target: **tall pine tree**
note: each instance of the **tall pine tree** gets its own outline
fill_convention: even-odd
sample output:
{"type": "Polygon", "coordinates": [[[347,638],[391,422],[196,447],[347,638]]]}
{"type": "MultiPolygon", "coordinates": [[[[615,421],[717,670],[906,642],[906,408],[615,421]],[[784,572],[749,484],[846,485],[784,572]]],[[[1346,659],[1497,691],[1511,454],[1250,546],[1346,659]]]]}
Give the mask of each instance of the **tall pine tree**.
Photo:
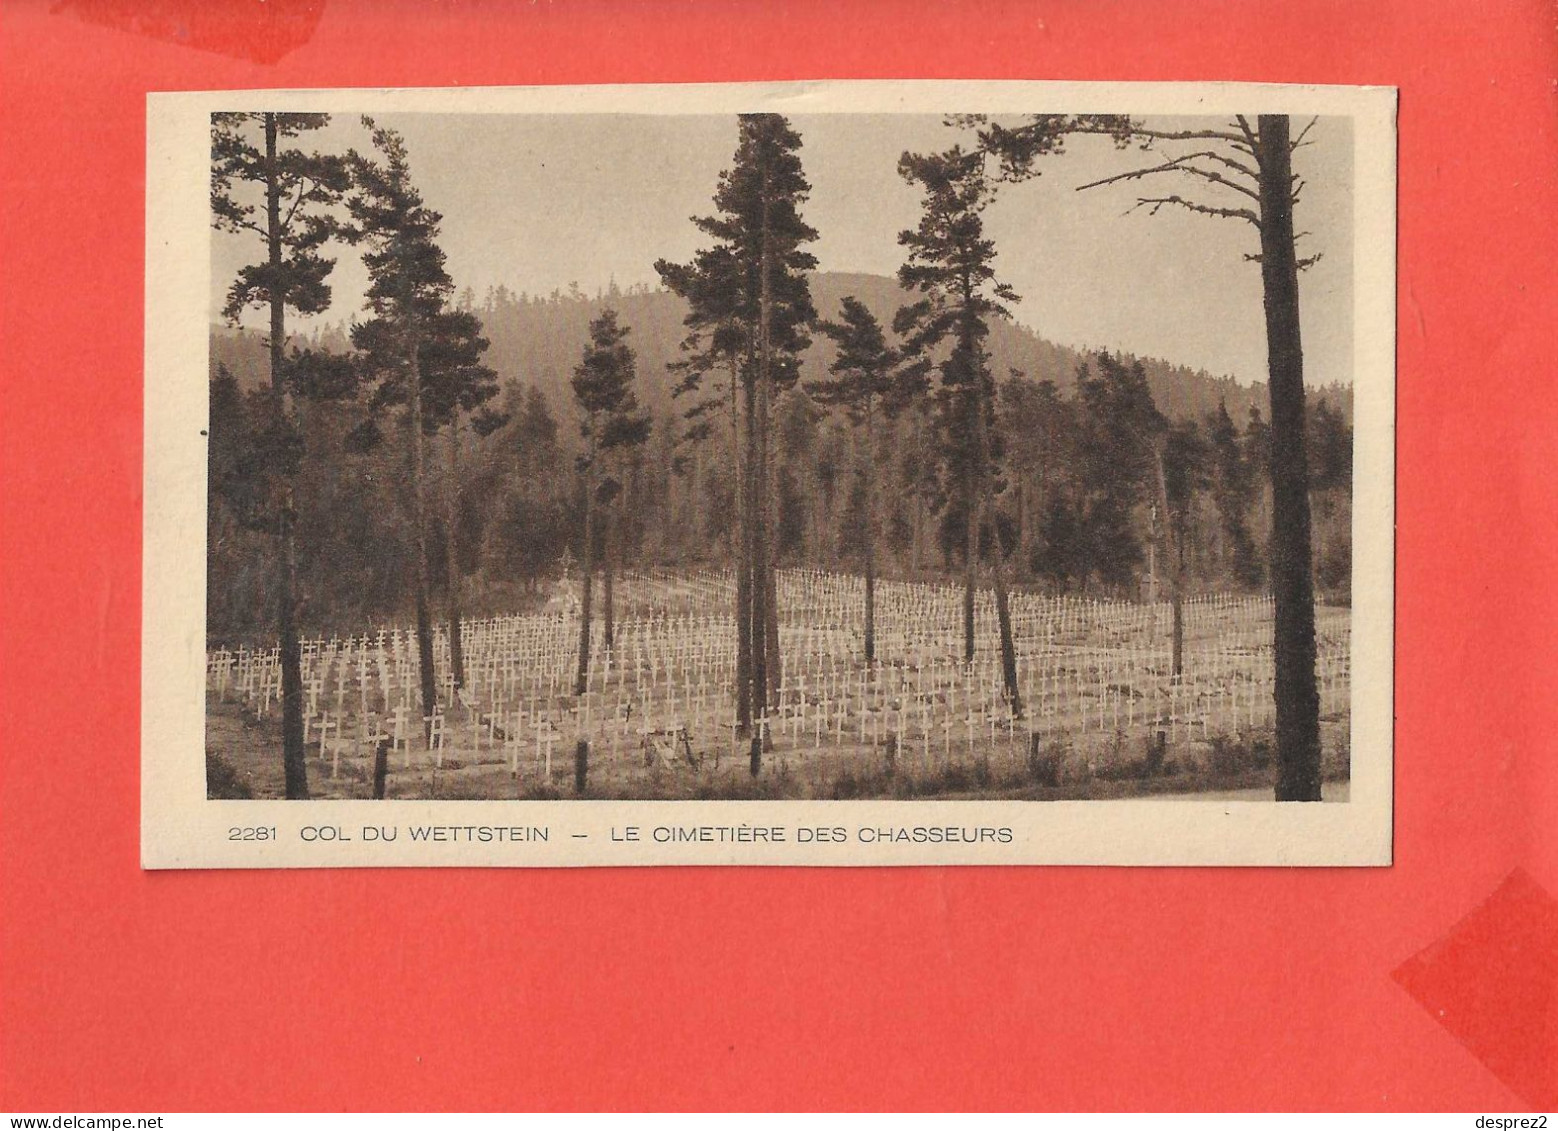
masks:
{"type": "Polygon", "coordinates": [[[880,536],[877,499],[878,425],[882,417],[896,409],[906,390],[897,368],[899,359],[874,315],[852,294],[842,300],[839,321],[820,322],[820,328],[836,344],[837,352],[829,370],[831,377],[808,383],[809,394],[821,405],[844,408],[853,427],[864,431],[864,454],[857,462],[866,512],[862,534],[865,583],[863,655],[868,666],[875,664],[875,549],[880,536]]]}
{"type": "MultiPolygon", "coordinates": [[[[346,203],[351,219],[349,238],[367,247],[362,258],[370,276],[365,305],[372,318],[352,327],[352,340],[363,356],[365,368],[378,382],[371,403],[375,409],[404,404],[409,460],[416,627],[425,740],[429,735],[437,698],[430,592],[425,439],[439,424],[429,386],[429,353],[436,354],[454,285],[445,267],[445,256],[437,243],[442,215],[428,208],[411,180],[408,154],[402,136],[364,116],[378,155],[377,159],[351,153],[354,188],[346,203]]],[[[368,433],[376,432],[370,416],[368,433]]]]}
{"type": "Polygon", "coordinates": [[[612,453],[642,445],[650,434],[650,418],[640,412],[633,386],[636,379],[636,356],[626,340],[630,329],[619,324],[616,312],[609,308],[589,324],[589,339],[571,382],[580,415],[580,433],[586,447],[578,462],[583,478],[583,530],[581,628],[575,694],[584,695],[588,690],[593,611],[592,607],[596,549],[595,516],[598,508],[604,509],[607,623],[611,617],[610,607],[616,501],[621,492],[620,480],[601,466],[612,453]]]}
{"type": "Polygon", "coordinates": [[[478,436],[487,436],[506,423],[507,417],[488,406],[498,391],[497,373],[479,360],[489,345],[477,316],[468,309],[445,310],[433,320],[423,341],[421,370],[424,389],[424,431],[431,435],[439,429],[445,429],[445,507],[444,536],[447,614],[451,674],[454,688],[464,688],[465,676],[461,608],[460,521],[460,467],[461,431],[467,422],[478,436]]]}
{"type": "Polygon", "coordinates": [[[780,682],[777,596],[773,565],[773,480],[769,457],[771,408],[777,392],[794,384],[799,372],[799,355],[809,343],[807,329],[816,319],[806,274],[816,266],[815,257],[802,248],[818,236],[800,217],[800,208],[811,191],[799,159],[800,138],[784,117],[774,114],[747,114],[738,119],[738,145],[732,168],[722,174],[714,199],[717,215],[695,219],[696,226],[718,242],[688,265],[656,264],[663,281],[691,305],[690,326],[726,327],[727,340],[740,352],[745,449],[742,557],[737,584],[738,657],[737,686],[738,720],[759,719],[752,737],[751,770],[760,771],[764,719],[780,682]]]}
{"type": "Polygon", "coordinates": [[[902,287],[923,296],[899,311],[894,327],[905,336],[905,353],[924,356],[940,350],[938,398],[948,476],[961,482],[965,523],[964,578],[964,656],[971,663],[975,654],[975,596],[982,534],[987,525],[993,542],[993,574],[1005,694],[1014,715],[1022,712],[1004,570],[1002,537],[994,506],[991,430],[995,392],[986,347],[990,319],[1009,315],[1005,303],[1018,299],[1010,286],[995,279],[995,246],[985,235],[981,216],[993,189],[983,170],[983,155],[956,147],[941,154],[904,154],[898,168],[904,179],[922,191],[922,215],[917,228],[900,232],[899,241],[908,251],[898,275],[902,287]]]}
{"type": "Polygon", "coordinates": [[[298,518],[293,482],[302,448],[286,361],[286,313],[290,309],[305,315],[327,309],[331,292],[327,281],[335,263],[320,252],[336,231],[330,210],[347,186],[346,166],[339,158],[303,151],[286,143],[329,124],[328,114],[258,112],[212,114],[211,198],[214,222],[219,229],[257,237],[264,247],[264,258],[241,268],[228,293],[225,315],[234,322],[247,307],[267,308],[269,315],[269,358],[273,444],[270,463],[275,474],[274,526],[278,548],[275,586],[282,686],[283,756],[286,797],[296,799],[309,797],[304,746],[301,647],[297,619],[295,530],[298,518]]]}

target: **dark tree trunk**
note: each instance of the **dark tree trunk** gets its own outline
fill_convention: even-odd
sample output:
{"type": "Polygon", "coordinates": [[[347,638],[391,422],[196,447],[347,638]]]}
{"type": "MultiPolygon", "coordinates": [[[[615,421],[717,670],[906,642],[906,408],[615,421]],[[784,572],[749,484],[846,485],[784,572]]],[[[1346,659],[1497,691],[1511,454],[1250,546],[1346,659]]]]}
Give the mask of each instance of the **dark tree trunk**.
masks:
{"type": "MultiPolygon", "coordinates": [[[[761,387],[758,411],[760,426],[759,434],[760,498],[758,516],[758,531],[761,550],[760,564],[763,589],[761,639],[763,651],[762,684],[765,716],[777,706],[779,688],[782,681],[776,577],[778,542],[774,511],[775,485],[775,466],[771,456],[772,383],[770,379],[761,387]]],[[[768,749],[772,747],[771,736],[765,736],[768,749]]]]}
{"type": "MultiPolygon", "coordinates": [[[[296,599],[295,496],[289,475],[281,483],[277,525],[278,556],[276,594],[282,692],[282,727],[285,792],[286,799],[309,799],[304,738],[300,635],[296,621],[296,599]]],[[[282,275],[280,192],[277,165],[278,128],[276,114],[264,115],[266,155],[266,194],[268,265],[272,281],[282,275]]],[[[279,286],[272,285],[269,292],[270,318],[269,360],[274,408],[279,423],[291,423],[291,400],[285,377],[285,295],[279,286]]]]}
{"type": "Polygon", "coordinates": [[[742,475],[743,459],[741,440],[741,425],[743,418],[741,398],[742,387],[737,356],[733,352],[729,360],[730,400],[730,461],[729,466],[736,477],[736,488],[733,493],[736,516],[736,524],[727,527],[729,531],[729,558],[734,563],[739,562],[747,552],[745,543],[746,523],[746,483],[742,475]]]}
{"type": "Polygon", "coordinates": [[[586,468],[584,478],[584,525],[582,559],[581,600],[580,605],[581,625],[575,689],[575,695],[582,696],[588,692],[594,563],[593,492],[593,451],[590,456],[591,466],[586,468]]]}
{"type": "Polygon", "coordinates": [[[761,767],[762,721],[766,714],[767,700],[767,549],[763,525],[764,509],[760,494],[762,489],[761,428],[765,425],[762,388],[760,381],[755,392],[756,410],[750,453],[751,464],[748,476],[752,491],[749,525],[751,532],[751,550],[748,567],[751,577],[749,585],[751,605],[750,628],[751,712],[754,724],[751,736],[751,773],[757,774],[761,767]]]}
{"type": "Polygon", "coordinates": [[[974,484],[975,472],[971,466],[967,477],[968,483],[965,492],[966,524],[964,574],[963,612],[964,642],[964,661],[971,664],[975,656],[975,603],[978,557],[978,491],[974,484]]]}
{"type": "Polygon", "coordinates": [[[614,644],[614,588],[616,499],[606,506],[603,546],[603,646],[609,650],[614,644]]]}
{"type": "Polygon", "coordinates": [[[608,650],[614,646],[614,589],[613,518],[609,510],[606,519],[603,571],[603,644],[608,650]]]}
{"type": "MultiPolygon", "coordinates": [[[[777,583],[778,536],[774,511],[775,489],[775,465],[772,458],[766,429],[762,447],[765,469],[764,512],[763,527],[766,555],[764,561],[764,580],[765,588],[764,611],[765,680],[767,691],[767,703],[770,711],[778,707],[780,685],[783,679],[777,583]]],[[[772,749],[771,735],[768,745],[772,749]]]]}
{"type": "Polygon", "coordinates": [[[1270,401],[1270,463],[1272,490],[1271,576],[1275,608],[1274,634],[1276,737],[1279,771],[1275,797],[1280,801],[1316,801],[1320,799],[1320,749],[1309,500],[1297,265],[1294,237],[1289,119],[1283,115],[1260,115],[1257,147],[1261,204],[1261,256],[1268,349],[1270,401]]]}
{"type": "Polygon", "coordinates": [[[992,506],[990,522],[996,558],[993,568],[993,582],[999,633],[1003,682],[1012,716],[1020,718],[1024,712],[1019,688],[1014,639],[1009,608],[1008,593],[1004,577],[1004,565],[1002,560],[1004,549],[998,523],[992,506]]]}
{"type": "Polygon", "coordinates": [[[962,354],[969,386],[966,394],[969,418],[966,422],[965,443],[974,447],[969,455],[965,489],[967,523],[964,603],[965,661],[972,664],[975,656],[975,588],[977,577],[980,529],[980,510],[984,494],[987,453],[984,431],[984,408],[982,390],[981,336],[977,316],[972,311],[974,286],[972,279],[965,269],[960,285],[962,304],[956,351],[962,354]]]}
{"type": "Polygon", "coordinates": [[[759,290],[758,358],[755,461],[752,480],[757,495],[753,512],[754,543],[753,562],[753,706],[759,724],[751,742],[750,771],[754,777],[760,772],[770,694],[770,658],[776,651],[777,622],[769,544],[770,492],[768,460],[768,438],[772,377],[771,325],[772,321],[770,204],[767,170],[763,173],[759,290]]]}
{"type": "Polygon", "coordinates": [[[448,605],[448,629],[450,649],[450,661],[454,688],[459,689],[465,687],[465,672],[461,626],[461,610],[460,597],[461,581],[458,540],[459,516],[459,422],[457,413],[450,423],[447,441],[447,457],[448,483],[446,493],[446,533],[445,542],[446,586],[448,605]]]}
{"type": "Polygon", "coordinates": [[[990,473],[990,444],[983,393],[984,377],[976,372],[974,390],[975,412],[976,466],[980,482],[979,527],[987,520],[990,526],[994,556],[992,569],[1004,687],[1013,717],[1021,717],[1023,710],[1018,683],[1015,647],[1004,575],[1004,548],[994,501],[993,485],[990,473]]]}
{"type": "Polygon", "coordinates": [[[864,655],[867,666],[875,666],[875,545],[877,538],[875,463],[875,440],[872,398],[868,396],[865,409],[866,451],[863,472],[866,510],[864,563],[865,585],[864,655]]]}
{"type": "Polygon", "coordinates": [[[385,798],[389,750],[392,739],[385,738],[380,740],[376,745],[373,765],[372,782],[372,798],[381,800],[385,798]]]}
{"type": "Polygon", "coordinates": [[[755,387],[751,376],[743,379],[745,440],[745,458],[737,464],[741,550],[736,571],[737,637],[736,694],[738,734],[746,735],[750,732],[753,713],[752,687],[753,647],[752,621],[754,612],[753,589],[754,532],[753,513],[753,473],[755,462],[755,387]]]}
{"type": "Polygon", "coordinates": [[[434,659],[427,538],[427,513],[425,479],[422,394],[419,354],[419,332],[414,313],[408,322],[408,373],[412,467],[412,482],[416,583],[416,620],[424,743],[431,747],[431,719],[437,704],[436,676],[434,659]]]}
{"type": "Polygon", "coordinates": [[[1153,444],[1152,456],[1157,488],[1159,515],[1159,543],[1169,582],[1172,623],[1171,656],[1171,680],[1177,683],[1182,679],[1184,634],[1183,625],[1183,531],[1175,533],[1175,524],[1170,510],[1163,449],[1153,444]]]}

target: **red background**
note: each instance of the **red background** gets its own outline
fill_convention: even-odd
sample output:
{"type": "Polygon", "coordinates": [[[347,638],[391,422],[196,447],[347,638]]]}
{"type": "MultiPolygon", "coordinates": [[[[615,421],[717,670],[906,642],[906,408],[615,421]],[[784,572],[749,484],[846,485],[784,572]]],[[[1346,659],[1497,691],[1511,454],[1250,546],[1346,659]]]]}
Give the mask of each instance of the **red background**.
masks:
{"type": "Polygon", "coordinates": [[[1012,2],[366,4],[331,0],[278,63],[222,55],[275,43],[248,32],[263,4],[210,4],[183,43],[96,25],[69,10],[10,2],[0,13],[0,374],[0,664],[0,1107],[15,1111],[600,1107],[1519,1108],[1523,1103],[1391,980],[1392,969],[1442,936],[1516,867],[1557,892],[1558,600],[1558,395],[1554,395],[1555,9],[1537,0],[1248,4],[1236,0],[1012,2]],[[1396,865],[1376,870],[981,869],[144,873],[137,867],[145,92],[177,89],[902,77],[1377,82],[1401,87],[1396,865]]]}

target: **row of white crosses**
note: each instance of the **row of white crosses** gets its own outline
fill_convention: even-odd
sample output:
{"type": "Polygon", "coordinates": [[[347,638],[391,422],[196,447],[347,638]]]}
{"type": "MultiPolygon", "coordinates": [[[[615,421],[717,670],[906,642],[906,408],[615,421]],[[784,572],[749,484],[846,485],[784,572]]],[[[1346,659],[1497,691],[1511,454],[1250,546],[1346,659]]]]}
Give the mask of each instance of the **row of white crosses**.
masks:
{"type": "MultiPolygon", "coordinates": [[[[877,583],[877,668],[863,666],[863,581],[850,575],[786,570],[778,575],[782,672],[768,728],[797,754],[896,744],[900,753],[972,750],[999,744],[1023,751],[1036,734],[1047,740],[1166,732],[1173,742],[1264,725],[1271,719],[1271,602],[1265,597],[1217,596],[1186,600],[1184,676],[1170,679],[1169,606],[1013,593],[1011,607],[1025,717],[1014,719],[1004,700],[993,599],[985,592],[976,601],[977,660],[962,663],[962,590],[956,585],[877,583]]],[[[686,732],[701,749],[733,741],[732,690],[736,661],[729,572],[626,574],[616,585],[620,611],[613,647],[606,648],[597,622],[587,694],[572,695],[579,636],[577,614],[552,612],[466,621],[462,627],[467,683],[455,693],[444,631],[433,639],[439,706],[423,717],[415,634],[403,626],[303,643],[306,733],[338,773],[342,757],[367,757],[386,736],[401,767],[427,757],[437,767],[456,748],[465,762],[506,763],[511,772],[549,775],[558,743],[584,738],[608,759],[635,754],[653,733],[686,732]]],[[[277,651],[242,648],[213,650],[207,657],[208,688],[220,699],[237,698],[262,716],[278,708],[281,675],[277,651]]],[[[1325,710],[1345,708],[1350,674],[1347,612],[1321,608],[1318,671],[1325,710]]]]}

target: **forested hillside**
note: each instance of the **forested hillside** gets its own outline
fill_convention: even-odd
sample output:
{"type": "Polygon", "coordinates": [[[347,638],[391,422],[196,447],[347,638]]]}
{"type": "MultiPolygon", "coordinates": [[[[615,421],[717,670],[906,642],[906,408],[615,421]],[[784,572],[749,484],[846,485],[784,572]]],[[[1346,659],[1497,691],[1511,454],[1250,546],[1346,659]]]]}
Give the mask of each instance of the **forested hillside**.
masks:
{"type": "MultiPolygon", "coordinates": [[[[623,548],[626,565],[728,564],[736,549],[735,420],[722,407],[704,417],[710,435],[700,444],[688,441],[687,398],[674,396],[687,304],[669,291],[642,289],[526,296],[498,288],[479,299],[466,291],[458,305],[475,313],[489,342],[482,361],[497,373],[504,424],[490,437],[466,437],[470,452],[459,473],[460,565],[473,615],[523,607],[539,581],[580,558],[579,481],[573,466],[580,438],[570,381],[594,317],[614,308],[636,355],[637,391],[654,427],[625,477],[623,548]]],[[[1100,358],[1043,340],[1021,325],[1000,319],[990,324],[989,366],[1002,390],[997,424],[1005,454],[999,516],[1016,582],[1046,588],[1134,594],[1152,585],[1153,506],[1144,470],[1123,474],[1109,436],[1088,428],[1077,373],[1100,371],[1100,358]]],[[[308,447],[300,473],[310,502],[299,535],[323,550],[303,563],[301,617],[314,628],[406,617],[408,557],[402,444],[359,455],[348,450],[347,433],[369,414],[366,405],[348,401],[310,405],[304,411],[308,447]]],[[[1141,370],[1155,406],[1170,420],[1196,424],[1209,454],[1190,505],[1194,537],[1186,541],[1190,579],[1203,588],[1262,585],[1269,486],[1255,448],[1263,442],[1265,385],[1245,385],[1157,360],[1124,356],[1107,360],[1108,372],[1141,370]]],[[[801,356],[801,385],[776,400],[776,529],[780,562],[834,568],[859,566],[861,438],[842,412],[823,410],[805,389],[826,374],[836,347],[818,333],[801,356]]],[[[883,497],[881,566],[888,575],[925,577],[952,570],[963,528],[939,481],[931,419],[909,412],[888,423],[890,439],[879,444],[883,497]]],[[[1350,397],[1345,387],[1316,390],[1316,522],[1321,583],[1329,592],[1344,589],[1350,564],[1350,397]]],[[[215,635],[259,633],[265,628],[266,537],[236,529],[212,542],[210,628],[215,635]]],[[[268,379],[265,337],[258,333],[215,325],[211,335],[213,386],[213,475],[218,475],[225,430],[268,379]]],[[[822,318],[836,317],[844,295],[854,295],[886,326],[908,297],[893,279],[821,272],[810,278],[813,301],[822,318]]],[[[348,328],[334,326],[290,343],[329,356],[350,352],[348,328]]],[[[446,585],[445,521],[435,515],[430,531],[433,582],[446,585]]],[[[442,467],[431,467],[433,497],[443,498],[442,467]]]]}
{"type": "MultiPolygon", "coordinates": [[[[666,368],[680,356],[687,305],[670,291],[610,287],[587,294],[581,290],[541,295],[516,294],[500,286],[479,297],[467,290],[459,298],[460,305],[477,313],[490,344],[484,359],[504,383],[537,387],[554,407],[564,408],[572,401],[569,381],[590,322],[608,307],[616,309],[623,323],[632,327],[642,398],[656,415],[669,411],[673,381],[666,368]]],[[[1265,383],[1245,384],[1153,358],[1141,359],[1156,404],[1170,417],[1203,417],[1223,401],[1234,419],[1245,421],[1251,407],[1266,405],[1265,383]]],[[[1005,376],[1015,369],[1034,381],[1050,380],[1063,392],[1074,392],[1076,371],[1084,356],[1077,349],[1047,341],[1020,324],[1005,320],[992,323],[988,345],[992,373],[1005,376]]],[[[821,271],[809,278],[814,304],[823,317],[835,316],[845,294],[857,296],[885,325],[909,298],[895,280],[882,276],[821,271]]],[[[212,367],[224,363],[244,388],[257,387],[269,379],[264,334],[218,325],[211,332],[212,367]]],[[[319,349],[337,353],[349,348],[346,325],[335,325],[298,340],[319,349]]],[[[833,345],[819,334],[802,358],[810,372],[823,373],[833,358],[833,345]]],[[[1351,392],[1346,386],[1322,386],[1311,391],[1314,398],[1327,400],[1351,421],[1351,392]]]]}

